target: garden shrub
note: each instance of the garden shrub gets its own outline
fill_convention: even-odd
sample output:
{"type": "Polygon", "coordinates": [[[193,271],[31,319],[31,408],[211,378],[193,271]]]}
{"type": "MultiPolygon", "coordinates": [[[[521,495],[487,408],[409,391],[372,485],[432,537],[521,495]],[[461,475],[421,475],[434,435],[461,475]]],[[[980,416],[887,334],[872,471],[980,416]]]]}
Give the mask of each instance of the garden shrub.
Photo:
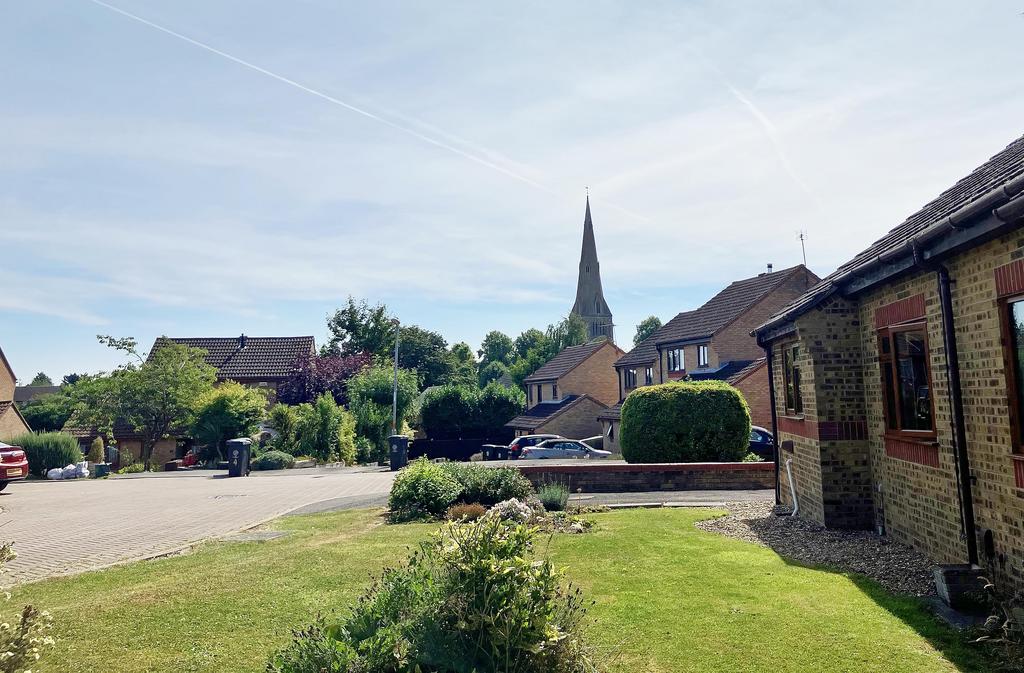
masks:
{"type": "Polygon", "coordinates": [[[268,425],[277,434],[268,443],[272,448],[296,456],[298,449],[296,435],[299,418],[297,407],[287,405],[282,403],[278,403],[271,407],[268,413],[268,425]]]}
{"type": "Polygon", "coordinates": [[[493,381],[482,390],[470,385],[445,385],[431,389],[425,395],[420,411],[420,426],[430,439],[485,438],[500,436],[506,432],[504,425],[524,410],[526,402],[525,395],[519,388],[507,388],[493,381]]]}
{"type": "Polygon", "coordinates": [[[741,393],[724,381],[705,381],[672,383],[639,388],[630,393],[622,406],[620,440],[624,460],[633,463],[684,462],[732,462],[741,460],[748,451],[750,432],[749,408],[741,393]]]}
{"type": "Polygon", "coordinates": [[[472,463],[442,463],[441,467],[462,485],[461,502],[478,503],[488,506],[513,498],[525,498],[533,493],[532,484],[514,467],[491,468],[472,463]]]}
{"type": "Polygon", "coordinates": [[[546,511],[552,512],[565,510],[568,503],[569,493],[569,489],[564,485],[560,483],[548,483],[541,486],[537,492],[537,497],[543,505],[546,511]]]}
{"type": "Polygon", "coordinates": [[[478,503],[467,504],[463,503],[451,506],[447,511],[446,518],[451,521],[475,520],[486,514],[487,510],[484,506],[478,503]]]}
{"type": "MultiPolygon", "coordinates": [[[[52,648],[55,642],[48,633],[52,628],[52,619],[49,613],[38,609],[30,605],[25,605],[18,617],[11,618],[5,615],[0,618],[0,670],[4,673],[31,673],[47,650],[52,648]]],[[[6,563],[17,556],[8,542],[0,545],[0,573],[6,572],[6,563]]],[[[6,599],[10,600],[10,594],[6,594],[6,599]]]]}
{"type": "Polygon", "coordinates": [[[143,463],[139,462],[132,462],[123,466],[117,470],[117,474],[133,474],[145,471],[145,467],[143,463]]]}
{"type": "Polygon", "coordinates": [[[275,450],[271,450],[261,455],[251,462],[251,469],[256,471],[287,469],[294,467],[295,461],[295,457],[287,453],[275,450]]]}
{"type": "Polygon", "coordinates": [[[103,439],[99,435],[91,442],[89,451],[87,456],[87,460],[92,463],[105,463],[105,448],[103,439]]]}
{"type": "Polygon", "coordinates": [[[459,481],[440,465],[431,462],[424,457],[412,462],[398,473],[392,486],[389,497],[390,517],[395,521],[404,521],[427,518],[437,518],[443,516],[449,507],[456,503],[463,489],[459,481]]]}
{"type": "Polygon", "coordinates": [[[73,436],[60,432],[42,432],[40,433],[27,433],[14,437],[9,443],[24,449],[29,465],[30,472],[41,477],[45,477],[47,471],[54,468],[61,468],[82,461],[83,457],[77,441],[73,436]]]}
{"type": "Polygon", "coordinates": [[[488,515],[471,523],[449,523],[412,553],[404,566],[385,571],[343,621],[331,625],[319,620],[306,630],[295,632],[293,644],[272,657],[266,669],[272,673],[391,673],[416,671],[442,673],[595,673],[597,669],[580,634],[586,611],[581,591],[565,585],[550,561],[532,559],[535,530],[488,515]]]}

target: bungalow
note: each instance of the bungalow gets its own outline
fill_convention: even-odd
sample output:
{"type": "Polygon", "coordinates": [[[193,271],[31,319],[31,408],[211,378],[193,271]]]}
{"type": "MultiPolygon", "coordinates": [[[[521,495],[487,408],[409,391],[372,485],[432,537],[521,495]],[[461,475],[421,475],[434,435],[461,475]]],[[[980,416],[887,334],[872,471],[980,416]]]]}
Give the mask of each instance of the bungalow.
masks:
{"type": "MultiPolygon", "coordinates": [[[[232,381],[266,390],[270,403],[274,400],[278,387],[294,372],[296,364],[301,358],[316,354],[313,336],[287,337],[250,337],[243,335],[239,337],[219,338],[157,338],[150,352],[150,357],[161,348],[172,342],[206,350],[205,361],[217,369],[217,382],[232,381]]],[[[183,435],[161,439],[153,449],[152,460],[157,465],[184,456],[192,441],[183,435]]],[[[141,455],[142,437],[124,422],[114,424],[113,435],[121,452],[128,452],[137,457],[141,455]]],[[[65,430],[77,438],[84,452],[99,433],[95,429],[66,427],[65,430]]]]}
{"type": "Polygon", "coordinates": [[[624,352],[609,340],[602,339],[585,344],[566,348],[524,380],[529,409],[506,424],[519,436],[530,434],[556,434],[572,438],[584,438],[601,433],[597,415],[617,399],[617,387],[612,365],[624,352]]]}
{"type": "Polygon", "coordinates": [[[832,528],[874,529],[921,550],[940,564],[989,565],[997,578],[1024,587],[1024,299],[1024,138],[1019,138],[757,328],[756,335],[768,354],[781,466],[777,480],[777,496],[804,516],[832,528]]]}
{"type": "Polygon", "coordinates": [[[615,404],[599,413],[606,449],[618,453],[620,405],[635,388],[686,378],[726,380],[737,387],[747,399],[754,425],[768,424],[770,420],[767,372],[763,352],[749,331],[819,281],[818,277],[801,264],[775,273],[770,265],[767,272],[754,277],[733,282],[698,309],[681,313],[657,330],[614,364],[617,373],[618,387],[615,404]]]}
{"type": "Polygon", "coordinates": [[[31,430],[29,426],[14,402],[15,386],[16,378],[12,368],[2,350],[0,348],[0,439],[8,439],[31,430]]]}

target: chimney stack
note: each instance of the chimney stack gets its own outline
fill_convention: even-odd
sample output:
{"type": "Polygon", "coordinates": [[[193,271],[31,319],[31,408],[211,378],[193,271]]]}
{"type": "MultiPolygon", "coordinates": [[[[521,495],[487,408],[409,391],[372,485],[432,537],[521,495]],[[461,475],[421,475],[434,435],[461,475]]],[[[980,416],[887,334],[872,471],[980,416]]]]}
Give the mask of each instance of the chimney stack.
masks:
{"type": "Polygon", "coordinates": [[[773,265],[772,263],[768,263],[767,266],[767,273],[769,274],[773,273],[773,265]]]}
{"type": "Polygon", "coordinates": [[[247,344],[247,337],[243,332],[238,339],[238,345],[239,349],[244,349],[247,344]]]}

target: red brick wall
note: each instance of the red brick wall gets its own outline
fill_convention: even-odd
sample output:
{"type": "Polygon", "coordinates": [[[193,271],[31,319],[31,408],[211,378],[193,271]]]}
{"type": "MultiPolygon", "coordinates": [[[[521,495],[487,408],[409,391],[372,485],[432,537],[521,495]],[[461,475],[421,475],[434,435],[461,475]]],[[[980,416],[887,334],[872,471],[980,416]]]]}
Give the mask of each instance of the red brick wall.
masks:
{"type": "Polygon", "coordinates": [[[561,482],[574,492],[592,493],[605,492],[652,492],[676,490],[774,489],[774,463],[704,463],[630,464],[581,461],[578,465],[519,465],[519,470],[536,486],[554,482],[561,482]]]}
{"type": "Polygon", "coordinates": [[[768,429],[771,429],[770,397],[767,362],[766,362],[734,385],[742,393],[750,409],[751,419],[752,424],[768,429]]]}

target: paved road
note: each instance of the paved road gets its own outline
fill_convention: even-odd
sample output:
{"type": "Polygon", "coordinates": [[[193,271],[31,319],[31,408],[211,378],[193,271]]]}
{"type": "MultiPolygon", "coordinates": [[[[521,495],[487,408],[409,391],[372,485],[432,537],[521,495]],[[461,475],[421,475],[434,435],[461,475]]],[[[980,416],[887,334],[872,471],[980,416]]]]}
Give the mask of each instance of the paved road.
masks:
{"type": "Polygon", "coordinates": [[[238,479],[221,478],[222,473],[197,472],[175,473],[138,478],[55,482],[13,482],[0,496],[0,539],[14,541],[18,557],[7,566],[9,571],[1,580],[6,586],[56,575],[72,574],[116,563],[169,553],[198,541],[231,533],[300,508],[310,512],[310,505],[329,500],[332,509],[382,504],[394,477],[391,472],[376,470],[340,469],[316,469],[264,474],[238,479]]]}

